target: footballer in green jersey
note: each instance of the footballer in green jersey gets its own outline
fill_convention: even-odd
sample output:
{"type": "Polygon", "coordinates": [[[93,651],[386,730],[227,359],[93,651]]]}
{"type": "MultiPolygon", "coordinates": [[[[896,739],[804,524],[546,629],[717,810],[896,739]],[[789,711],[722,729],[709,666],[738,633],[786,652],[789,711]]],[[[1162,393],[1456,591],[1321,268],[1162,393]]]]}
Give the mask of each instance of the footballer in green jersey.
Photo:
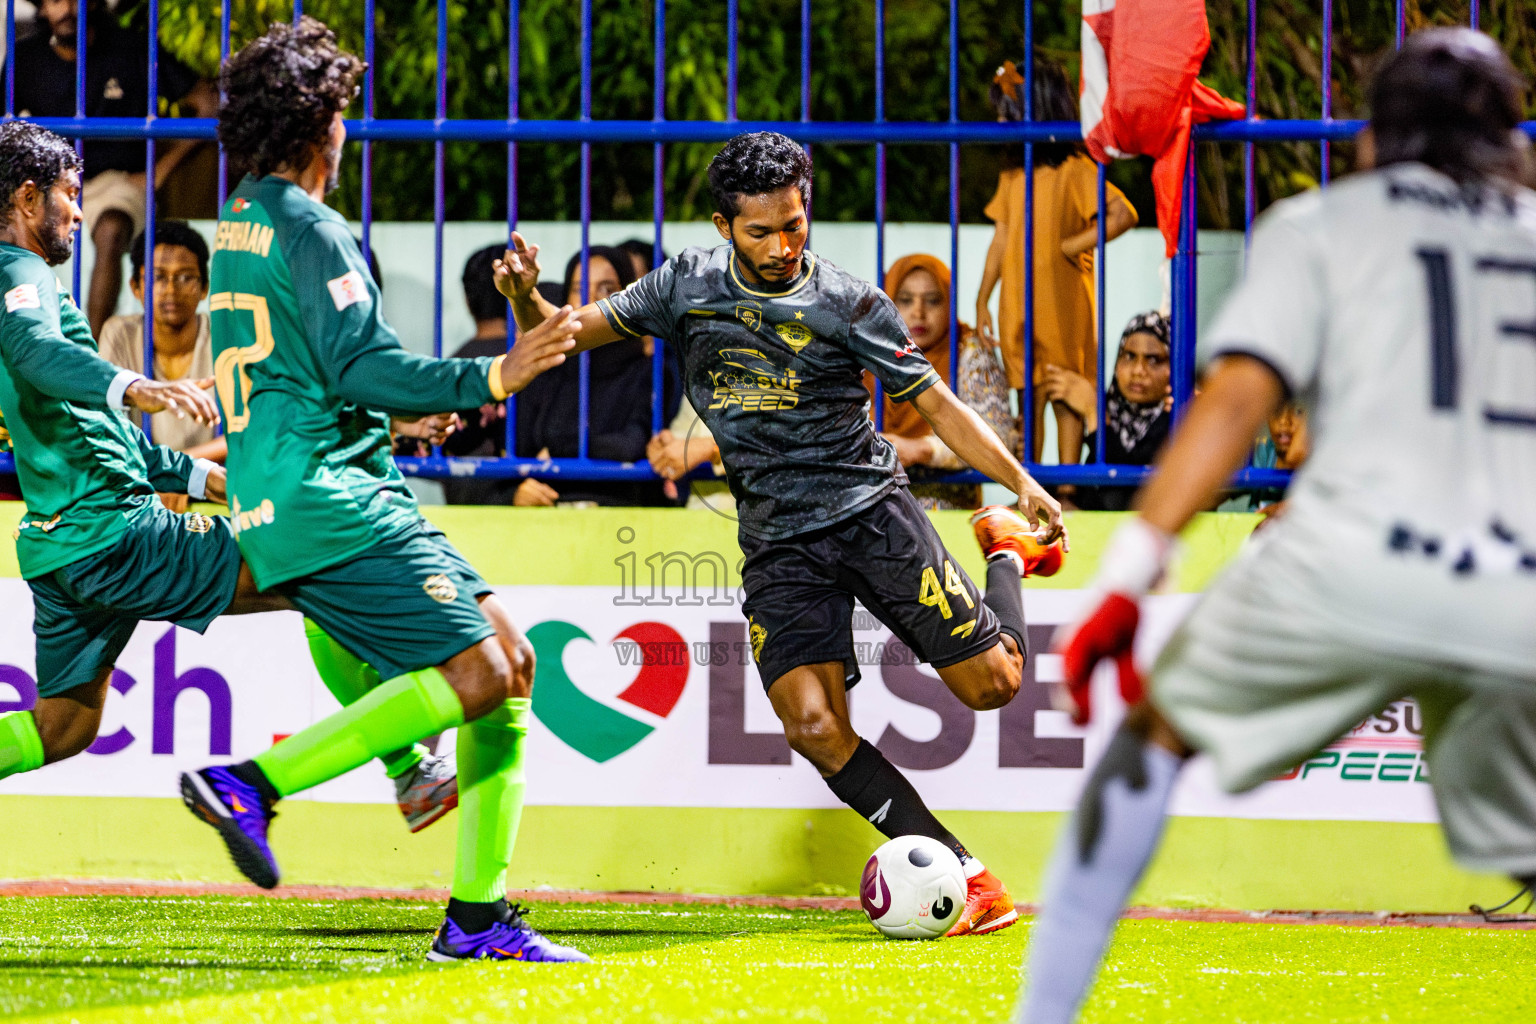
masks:
{"type": "MultiPolygon", "coordinates": [[[[215,616],[290,607],[280,596],[259,594],[242,561],[227,517],[168,512],[155,492],[224,499],[224,468],[154,444],[118,410],[126,403],[144,412],[172,408],[208,422],[218,419],[213,400],[196,382],[158,383],[100,359],[87,321],[49,267],[70,257],[73,230],[79,222],[80,165],[69,142],[31,124],[15,122],[0,127],[0,320],[0,408],[27,508],[15,533],[20,568],[33,594],[39,700],[33,709],[0,715],[0,778],[74,756],[95,740],[111,669],[140,620],[171,621],[201,632],[215,616]]],[[[409,746],[384,757],[408,824],[417,831],[450,810],[457,796],[450,765],[409,746]]],[[[309,623],[310,648],[322,677],[343,704],[358,699],[378,678],[309,623]]]]}
{"type": "Polygon", "coordinates": [[[80,162],[68,141],[24,121],[0,125],[0,404],[27,510],[15,531],[19,566],[34,595],[39,700],[32,710],[0,715],[0,778],[75,755],[95,739],[112,664],[140,619],[170,620],[200,631],[219,613],[262,610],[269,605],[243,571],[231,530],[205,514],[173,515],[155,497],[155,491],[187,493],[194,498],[223,498],[224,470],[151,443],[123,412],[125,406],[148,412],[171,409],[209,423],[218,420],[213,400],[194,382],[154,382],[101,360],[86,320],[49,267],[70,258],[73,233],[79,223],[80,162]]]}
{"type": "Polygon", "coordinates": [[[266,837],[276,801],[342,774],[375,755],[458,726],[459,851],[447,916],[428,954],[435,959],[586,960],[585,955],[545,940],[505,901],[506,874],[522,806],[524,748],[531,708],[533,652],[479,574],[423,519],[392,460],[386,414],[419,414],[499,402],[566,358],[574,323],[567,308],[525,332],[510,352],[494,359],[438,360],[407,353],[382,315],[379,292],[344,220],[322,201],[335,184],[346,133],[342,118],[365,66],[321,23],[305,16],[294,25],[278,24],[229,59],[222,70],[219,136],[228,154],[252,170],[226,202],[216,231],[209,296],[218,397],[226,421],[231,517],[237,540],[259,586],[286,599],[384,678],[363,699],[246,762],[182,775],[182,795],[191,811],[219,831],[238,867],[258,885],[275,886],[280,876],[266,837]]]}

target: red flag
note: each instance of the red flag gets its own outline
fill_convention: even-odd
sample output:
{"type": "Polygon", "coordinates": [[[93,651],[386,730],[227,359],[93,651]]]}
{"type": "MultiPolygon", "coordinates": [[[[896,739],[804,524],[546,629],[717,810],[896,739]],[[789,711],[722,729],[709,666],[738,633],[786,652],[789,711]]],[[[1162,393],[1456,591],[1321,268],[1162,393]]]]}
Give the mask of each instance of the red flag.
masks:
{"type": "Polygon", "coordinates": [[[1136,154],[1154,156],[1153,183],[1156,196],[1158,224],[1164,236],[1167,256],[1175,253],[1188,141],[1192,125],[1215,119],[1230,119],[1244,117],[1245,107],[1223,97],[1197,80],[1198,69],[1211,43],[1203,0],[1083,0],[1081,107],[1083,133],[1090,155],[1100,162],[1136,154]]]}

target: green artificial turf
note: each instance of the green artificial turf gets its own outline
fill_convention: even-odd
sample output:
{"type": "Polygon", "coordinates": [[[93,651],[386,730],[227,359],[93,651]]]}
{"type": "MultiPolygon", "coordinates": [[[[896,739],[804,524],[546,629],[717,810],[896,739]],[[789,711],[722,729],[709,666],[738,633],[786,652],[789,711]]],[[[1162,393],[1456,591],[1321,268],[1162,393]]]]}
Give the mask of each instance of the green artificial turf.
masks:
{"type": "MultiPolygon", "coordinates": [[[[68,897],[0,899],[0,1019],[96,1022],[399,1021],[595,1024],[690,1021],[842,1021],[1003,1022],[1011,1015],[1027,924],[987,937],[923,943],[887,941],[876,935],[858,913],[678,905],[539,905],[530,919],[545,931],[594,955],[594,965],[426,964],[421,958],[442,910],[435,904],[409,901],[305,901],[225,898],[68,897]]],[[[1516,931],[1135,922],[1124,923],[1086,1014],[1086,1021],[1441,1021],[1536,1019],[1536,933],[1516,931]]]]}

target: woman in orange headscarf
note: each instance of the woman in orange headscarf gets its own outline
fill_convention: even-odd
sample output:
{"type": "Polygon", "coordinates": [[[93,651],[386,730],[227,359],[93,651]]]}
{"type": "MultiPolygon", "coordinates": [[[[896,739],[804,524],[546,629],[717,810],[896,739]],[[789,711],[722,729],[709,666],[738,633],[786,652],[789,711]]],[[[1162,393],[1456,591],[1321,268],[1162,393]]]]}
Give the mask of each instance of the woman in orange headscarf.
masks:
{"type": "MultiPolygon", "coordinates": [[[[1017,450],[1017,424],[1009,409],[1007,383],[1002,368],[989,347],[983,347],[968,326],[960,324],[959,373],[952,378],[950,349],[951,279],[947,265],[928,254],[911,254],[898,259],[887,272],[883,288],[895,304],[910,336],[944,381],[952,383],[960,400],[978,412],[1011,450],[1017,450]]],[[[935,434],[911,402],[895,402],[885,398],[881,436],[895,448],[899,461],[912,478],[911,492],[925,508],[977,508],[980,504],[980,485],[925,483],[921,478],[965,469],[965,465],[935,434]]],[[[874,379],[866,374],[866,386],[874,393],[874,379]]]]}

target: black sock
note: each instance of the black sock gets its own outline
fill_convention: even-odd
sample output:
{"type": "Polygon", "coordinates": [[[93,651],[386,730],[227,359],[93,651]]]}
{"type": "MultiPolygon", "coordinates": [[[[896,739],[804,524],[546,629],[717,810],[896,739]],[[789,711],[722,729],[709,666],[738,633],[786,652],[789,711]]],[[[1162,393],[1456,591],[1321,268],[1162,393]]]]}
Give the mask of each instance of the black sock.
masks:
{"type": "Polygon", "coordinates": [[[1027,658],[1028,652],[1022,594],[1019,571],[1013,559],[1000,555],[989,560],[987,564],[987,580],[984,602],[992,610],[999,620],[1001,629],[1016,641],[1021,657],[1027,658]]]}
{"type": "Polygon", "coordinates": [[[906,778],[873,744],[861,739],[858,747],[843,768],[825,780],[832,792],[889,838],[915,834],[932,838],[950,847],[963,862],[969,855],[965,847],[938,821],[906,778]]]}
{"type": "Polygon", "coordinates": [[[269,809],[282,798],[260,767],[254,761],[247,761],[230,767],[230,772],[238,778],[257,789],[269,809]]]}
{"type": "Polygon", "coordinates": [[[446,915],[467,934],[476,934],[487,930],[497,923],[505,923],[511,919],[512,913],[505,899],[486,902],[469,902],[450,897],[446,915]]]}

